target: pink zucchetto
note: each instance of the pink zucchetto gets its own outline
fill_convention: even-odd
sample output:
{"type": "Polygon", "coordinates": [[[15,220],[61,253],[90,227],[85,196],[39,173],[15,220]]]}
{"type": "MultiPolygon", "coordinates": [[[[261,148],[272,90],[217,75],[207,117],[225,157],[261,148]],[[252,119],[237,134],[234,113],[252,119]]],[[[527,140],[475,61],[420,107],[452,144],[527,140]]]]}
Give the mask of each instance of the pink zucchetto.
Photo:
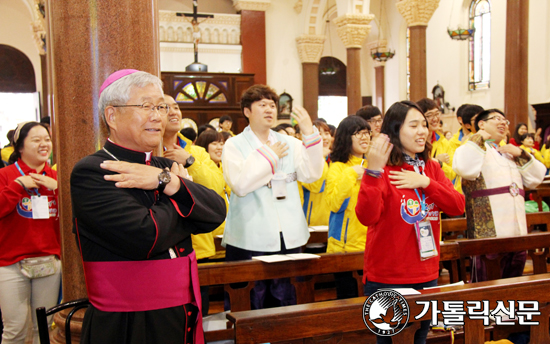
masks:
{"type": "Polygon", "coordinates": [[[124,70],[119,70],[113,73],[105,80],[100,89],[99,96],[101,96],[101,94],[105,88],[106,88],[114,82],[126,76],[134,73],[139,72],[139,70],[131,69],[122,69],[124,70]]]}

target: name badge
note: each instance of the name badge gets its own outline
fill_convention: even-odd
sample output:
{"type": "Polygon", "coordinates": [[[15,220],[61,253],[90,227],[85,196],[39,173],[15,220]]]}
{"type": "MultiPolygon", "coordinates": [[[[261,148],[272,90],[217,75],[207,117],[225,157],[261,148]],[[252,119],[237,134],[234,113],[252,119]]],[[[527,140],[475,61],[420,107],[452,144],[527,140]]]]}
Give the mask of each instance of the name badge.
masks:
{"type": "Polygon", "coordinates": [[[421,221],[417,221],[414,225],[415,230],[417,238],[418,245],[421,261],[426,260],[437,256],[438,252],[435,243],[432,229],[430,220],[425,219],[421,221]]]}
{"type": "Polygon", "coordinates": [[[272,177],[271,182],[271,186],[274,198],[278,200],[282,200],[286,198],[287,194],[286,185],[286,174],[282,172],[276,172],[272,177]]]}
{"type": "Polygon", "coordinates": [[[46,196],[37,196],[33,195],[31,198],[31,202],[32,212],[33,219],[49,219],[49,214],[48,197],[46,196]]]}

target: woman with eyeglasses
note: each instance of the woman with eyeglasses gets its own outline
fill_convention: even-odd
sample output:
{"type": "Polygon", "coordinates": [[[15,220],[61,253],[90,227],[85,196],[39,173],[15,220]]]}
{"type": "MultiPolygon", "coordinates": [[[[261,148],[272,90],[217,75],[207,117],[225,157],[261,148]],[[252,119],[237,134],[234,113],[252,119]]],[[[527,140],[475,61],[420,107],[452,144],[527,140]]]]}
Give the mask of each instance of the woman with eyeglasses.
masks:
{"type": "MultiPolygon", "coordinates": [[[[503,112],[497,109],[490,109],[482,112],[477,116],[475,122],[476,132],[467,143],[457,149],[455,153],[453,168],[462,178],[462,187],[466,198],[467,232],[468,238],[500,237],[527,235],[527,230],[524,201],[525,188],[535,188],[541,183],[546,172],[546,166],[524,150],[511,144],[501,146],[497,144],[504,139],[509,123],[503,112]]],[[[521,276],[523,272],[526,259],[526,251],[508,253],[501,261],[502,278],[521,276]]],[[[479,256],[473,260],[472,281],[482,281],[487,280],[487,273],[485,265],[479,256]]],[[[496,257],[487,255],[489,259],[496,257]]]]}
{"type": "MultiPolygon", "coordinates": [[[[437,285],[439,271],[440,211],[453,215],[461,215],[464,210],[464,196],[457,192],[442,171],[438,163],[430,158],[430,145],[427,140],[428,134],[427,121],[421,110],[414,102],[402,101],[392,105],[386,113],[380,135],[374,139],[368,154],[369,165],[362,180],[355,211],[361,224],[369,227],[366,243],[364,261],[364,293],[369,296],[381,288],[408,288],[421,289],[425,287],[437,285]]],[[[414,343],[425,343],[429,328],[430,321],[423,321],[420,328],[416,333],[414,343]]],[[[381,322],[385,314],[371,314],[368,320],[374,323],[381,322]]],[[[378,336],[377,343],[391,343],[391,337],[378,336]]]]}
{"type": "MultiPolygon", "coordinates": [[[[364,119],[358,116],[349,116],[340,122],[336,132],[327,179],[325,199],[330,210],[327,253],[364,251],[367,228],[359,222],[355,214],[355,206],[364,169],[367,165],[365,155],[368,151],[370,142],[370,127],[364,119]]],[[[357,284],[351,272],[335,273],[337,295],[338,299],[349,298],[358,296],[357,284]]]]}
{"type": "Polygon", "coordinates": [[[38,307],[50,308],[56,305],[58,299],[61,276],[59,222],[58,214],[57,185],[57,174],[49,166],[47,162],[52,150],[52,144],[49,132],[43,124],[36,122],[27,122],[19,125],[14,136],[14,151],[9,159],[10,165],[0,170],[0,303],[4,326],[2,337],[2,343],[24,343],[29,325],[27,320],[32,317],[34,339],[37,344],[38,338],[36,316],[34,310],[38,307]]]}

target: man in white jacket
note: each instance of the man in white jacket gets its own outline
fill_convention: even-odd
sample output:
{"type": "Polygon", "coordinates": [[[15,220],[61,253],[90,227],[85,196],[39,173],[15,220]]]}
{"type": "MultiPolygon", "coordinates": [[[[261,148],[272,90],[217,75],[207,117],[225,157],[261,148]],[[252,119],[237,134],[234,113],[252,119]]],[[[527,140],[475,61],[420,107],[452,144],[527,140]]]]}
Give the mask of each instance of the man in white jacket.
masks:
{"type": "MultiPolygon", "coordinates": [[[[521,148],[508,144],[502,146],[498,145],[505,137],[509,122],[501,111],[496,109],[482,111],[475,119],[476,133],[464,144],[456,149],[453,162],[453,170],[462,177],[462,186],[466,199],[467,232],[469,238],[498,237],[505,237],[527,235],[527,230],[524,201],[524,187],[534,188],[542,182],[546,171],[546,167],[521,148]]],[[[526,251],[508,253],[501,261],[502,278],[521,276],[524,268],[526,257],[526,251]]],[[[485,265],[477,256],[473,264],[477,273],[472,273],[472,280],[477,281],[487,280],[485,265]]],[[[497,257],[488,255],[489,260],[497,257]]]]}
{"type": "MultiPolygon", "coordinates": [[[[226,250],[226,261],[250,259],[254,256],[270,254],[298,253],[301,246],[305,245],[309,237],[308,227],[302,210],[297,181],[308,183],[314,182],[322,176],[324,163],[322,141],[306,110],[300,107],[295,107],[292,116],[297,122],[302,134],[302,141],[292,137],[274,132],[270,128],[276,123],[278,96],[272,89],[264,85],[253,85],[243,95],[241,101],[241,109],[249,124],[242,133],[225,142],[222,158],[224,177],[232,192],[223,240],[226,250]]],[[[283,305],[296,303],[289,281],[272,281],[270,285],[263,282],[257,284],[253,291],[252,304],[253,309],[263,308],[267,289],[283,305]]]]}

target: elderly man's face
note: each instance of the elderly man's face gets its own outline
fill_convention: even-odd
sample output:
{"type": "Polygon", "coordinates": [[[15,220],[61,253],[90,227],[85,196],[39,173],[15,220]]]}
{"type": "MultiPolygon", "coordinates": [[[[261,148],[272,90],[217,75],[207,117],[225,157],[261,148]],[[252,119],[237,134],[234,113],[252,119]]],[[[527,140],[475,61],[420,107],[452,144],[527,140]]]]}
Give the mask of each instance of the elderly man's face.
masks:
{"type": "MultiPolygon", "coordinates": [[[[125,107],[123,108],[116,108],[117,112],[114,117],[114,127],[111,128],[114,134],[116,143],[133,150],[144,152],[151,151],[159,146],[167,123],[167,116],[160,113],[156,110],[152,111],[148,111],[138,107],[125,107]]],[[[131,92],[130,98],[125,105],[140,105],[147,102],[156,106],[165,103],[163,92],[155,85],[151,84],[142,88],[134,87],[131,92]]]]}
{"type": "Polygon", "coordinates": [[[178,104],[174,99],[174,98],[168,95],[164,95],[165,102],[169,105],[169,110],[166,128],[167,135],[169,133],[177,133],[181,130],[181,126],[182,114],[178,104]]]}

